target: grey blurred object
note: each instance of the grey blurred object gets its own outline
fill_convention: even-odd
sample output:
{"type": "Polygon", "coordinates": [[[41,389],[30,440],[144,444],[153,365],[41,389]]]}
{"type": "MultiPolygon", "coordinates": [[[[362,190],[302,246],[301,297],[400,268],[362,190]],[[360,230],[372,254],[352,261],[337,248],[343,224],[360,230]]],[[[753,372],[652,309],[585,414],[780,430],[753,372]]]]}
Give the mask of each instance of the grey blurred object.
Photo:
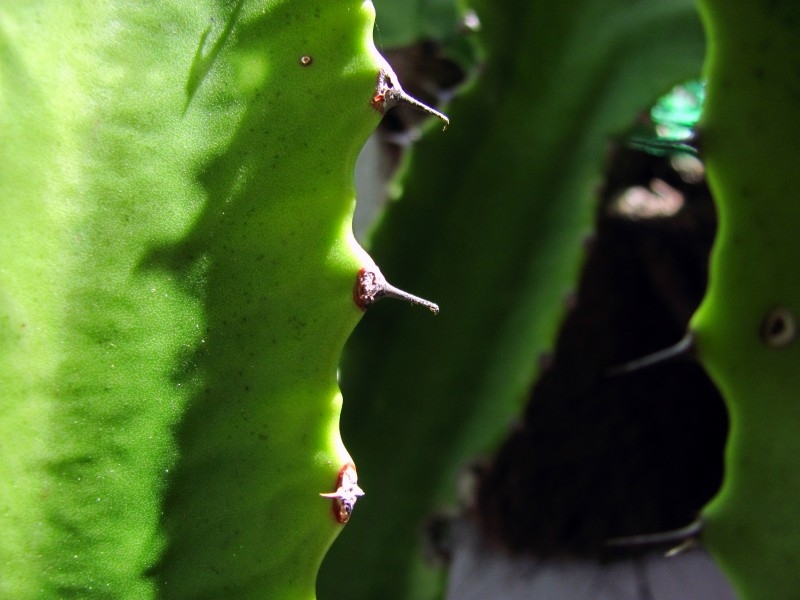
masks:
{"type": "Polygon", "coordinates": [[[381,133],[374,133],[365,144],[357,160],[355,171],[355,181],[357,192],[357,201],[353,221],[353,234],[362,245],[367,243],[369,231],[380,215],[389,199],[389,190],[388,185],[396,167],[384,151],[383,153],[381,133]]]}
{"type": "Polygon", "coordinates": [[[466,520],[458,519],[451,524],[449,580],[445,600],[736,600],[732,588],[705,550],[697,545],[667,556],[664,551],[654,551],[638,557],[605,562],[586,559],[551,559],[539,560],[529,556],[510,556],[481,539],[475,527],[466,520]]]}
{"type": "MultiPolygon", "coordinates": [[[[356,205],[353,228],[356,239],[366,245],[371,229],[382,213],[386,203],[400,195],[399,182],[392,183],[405,154],[421,136],[430,115],[412,106],[398,105],[386,114],[380,125],[364,147],[357,162],[355,175],[358,201],[356,205]]],[[[441,43],[435,40],[427,39],[405,47],[382,49],[382,53],[393,68],[401,84],[408,94],[429,106],[437,108],[448,102],[468,77],[465,67],[451,57],[441,43]]],[[[478,26],[468,15],[465,20],[465,27],[478,26]]]]}

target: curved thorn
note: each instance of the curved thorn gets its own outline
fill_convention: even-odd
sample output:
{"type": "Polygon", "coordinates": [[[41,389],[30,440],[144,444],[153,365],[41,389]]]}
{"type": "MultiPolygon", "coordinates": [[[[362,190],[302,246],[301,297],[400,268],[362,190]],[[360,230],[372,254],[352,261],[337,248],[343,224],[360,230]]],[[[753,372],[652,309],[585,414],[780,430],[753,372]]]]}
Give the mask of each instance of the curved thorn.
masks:
{"type": "Polygon", "coordinates": [[[401,104],[406,104],[431,115],[439,119],[444,123],[443,130],[446,130],[449,125],[449,118],[442,113],[416,99],[409,95],[403,89],[396,89],[391,93],[392,101],[392,105],[401,104]]]}
{"type": "Polygon", "coordinates": [[[694,332],[688,331],[681,340],[672,346],[637,359],[624,363],[609,367],[605,372],[606,376],[614,376],[626,374],[639,370],[680,357],[689,355],[694,351],[695,345],[694,332]]]}
{"type": "Polygon", "coordinates": [[[449,118],[442,113],[427,105],[407,94],[397,80],[396,75],[389,69],[381,69],[379,73],[375,94],[372,101],[373,107],[384,113],[393,107],[400,104],[405,104],[436,117],[444,123],[443,130],[446,130],[449,125],[449,118]]]}
{"type": "Polygon", "coordinates": [[[364,311],[370,305],[382,298],[393,298],[402,300],[414,305],[420,305],[426,307],[434,314],[439,314],[439,305],[390,285],[377,267],[372,270],[362,268],[358,273],[354,290],[354,299],[357,306],[364,311]]]}
{"type": "Polygon", "coordinates": [[[698,518],[687,525],[677,529],[670,530],[648,534],[617,537],[608,539],[605,544],[610,547],[627,547],[646,546],[660,544],[679,544],[691,539],[697,538],[703,529],[703,522],[701,518],[698,518]]]}

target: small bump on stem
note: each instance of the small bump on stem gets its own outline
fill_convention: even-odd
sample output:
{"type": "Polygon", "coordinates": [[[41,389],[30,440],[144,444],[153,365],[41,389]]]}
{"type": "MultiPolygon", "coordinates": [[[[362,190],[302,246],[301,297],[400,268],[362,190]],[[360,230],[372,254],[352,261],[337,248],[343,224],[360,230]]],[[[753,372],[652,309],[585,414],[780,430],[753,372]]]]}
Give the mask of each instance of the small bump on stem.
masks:
{"type": "Polygon", "coordinates": [[[370,270],[363,268],[358,273],[354,290],[354,299],[357,306],[364,311],[370,305],[382,298],[393,298],[402,300],[414,305],[426,306],[433,314],[439,314],[439,305],[399,289],[390,284],[378,269],[370,270]]]}
{"type": "Polygon", "coordinates": [[[358,486],[357,482],[358,478],[355,466],[351,463],[347,463],[340,470],[338,475],[336,491],[331,493],[319,493],[321,497],[333,499],[333,512],[334,516],[338,522],[343,524],[347,522],[351,515],[358,498],[365,494],[363,490],[358,486]]]}
{"type": "Polygon", "coordinates": [[[788,308],[779,306],[771,309],[764,319],[761,326],[761,339],[769,346],[775,348],[782,348],[788,346],[796,339],[798,331],[798,327],[796,318],[793,312],[788,308]]]}

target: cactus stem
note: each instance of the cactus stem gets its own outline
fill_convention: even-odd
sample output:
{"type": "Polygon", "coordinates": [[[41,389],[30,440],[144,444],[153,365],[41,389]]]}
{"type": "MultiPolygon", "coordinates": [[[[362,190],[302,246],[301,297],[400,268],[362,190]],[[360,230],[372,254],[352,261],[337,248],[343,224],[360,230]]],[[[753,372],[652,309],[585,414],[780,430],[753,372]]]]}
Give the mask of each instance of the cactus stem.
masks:
{"type": "Polygon", "coordinates": [[[439,314],[439,305],[399,289],[389,283],[377,267],[372,270],[362,268],[358,273],[354,290],[354,299],[357,306],[363,310],[378,300],[385,297],[403,300],[413,305],[420,305],[426,307],[434,314],[439,314]]]}
{"type": "Polygon", "coordinates": [[[676,358],[688,356],[693,353],[695,346],[695,340],[693,331],[688,331],[680,341],[669,347],[637,359],[609,367],[606,371],[606,376],[615,376],[629,373],[658,364],[670,361],[676,358]]]}
{"type": "Polygon", "coordinates": [[[372,99],[372,104],[375,109],[382,113],[384,113],[393,107],[402,104],[408,105],[438,118],[444,123],[443,130],[446,130],[449,125],[449,117],[407,94],[400,85],[395,74],[391,70],[381,69],[379,73],[375,94],[372,99]]]}

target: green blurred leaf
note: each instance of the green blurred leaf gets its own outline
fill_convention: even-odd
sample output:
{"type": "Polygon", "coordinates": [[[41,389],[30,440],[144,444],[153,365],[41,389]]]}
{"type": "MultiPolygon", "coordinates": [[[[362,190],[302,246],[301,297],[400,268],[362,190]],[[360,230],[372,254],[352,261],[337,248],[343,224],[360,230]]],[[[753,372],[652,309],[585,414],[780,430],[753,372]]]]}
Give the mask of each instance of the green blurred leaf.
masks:
{"type": "Polygon", "coordinates": [[[564,300],[577,278],[583,252],[580,243],[591,231],[595,192],[601,181],[607,145],[659,97],[679,82],[698,75],[704,51],[702,31],[691,0],[584,0],[565,3],[550,1],[476,1],[487,61],[475,86],[452,104],[448,131],[433,131],[415,148],[400,200],[388,211],[374,238],[373,251],[385,274],[398,285],[438,302],[442,310],[437,318],[418,310],[399,315],[386,306],[372,308],[346,348],[342,384],[348,398],[343,414],[343,436],[359,462],[360,477],[368,493],[353,521],[324,561],[319,587],[321,599],[334,599],[341,574],[347,572],[349,597],[423,600],[436,597],[440,575],[421,564],[420,523],[432,511],[452,501],[457,469],[472,457],[491,448],[519,410],[536,372],[536,357],[550,347],[562,317],[564,300]]]}
{"type": "Polygon", "coordinates": [[[442,40],[453,37],[458,27],[461,13],[460,6],[461,0],[375,0],[376,14],[376,43],[382,48],[391,48],[409,45],[424,39],[442,40]]]}

